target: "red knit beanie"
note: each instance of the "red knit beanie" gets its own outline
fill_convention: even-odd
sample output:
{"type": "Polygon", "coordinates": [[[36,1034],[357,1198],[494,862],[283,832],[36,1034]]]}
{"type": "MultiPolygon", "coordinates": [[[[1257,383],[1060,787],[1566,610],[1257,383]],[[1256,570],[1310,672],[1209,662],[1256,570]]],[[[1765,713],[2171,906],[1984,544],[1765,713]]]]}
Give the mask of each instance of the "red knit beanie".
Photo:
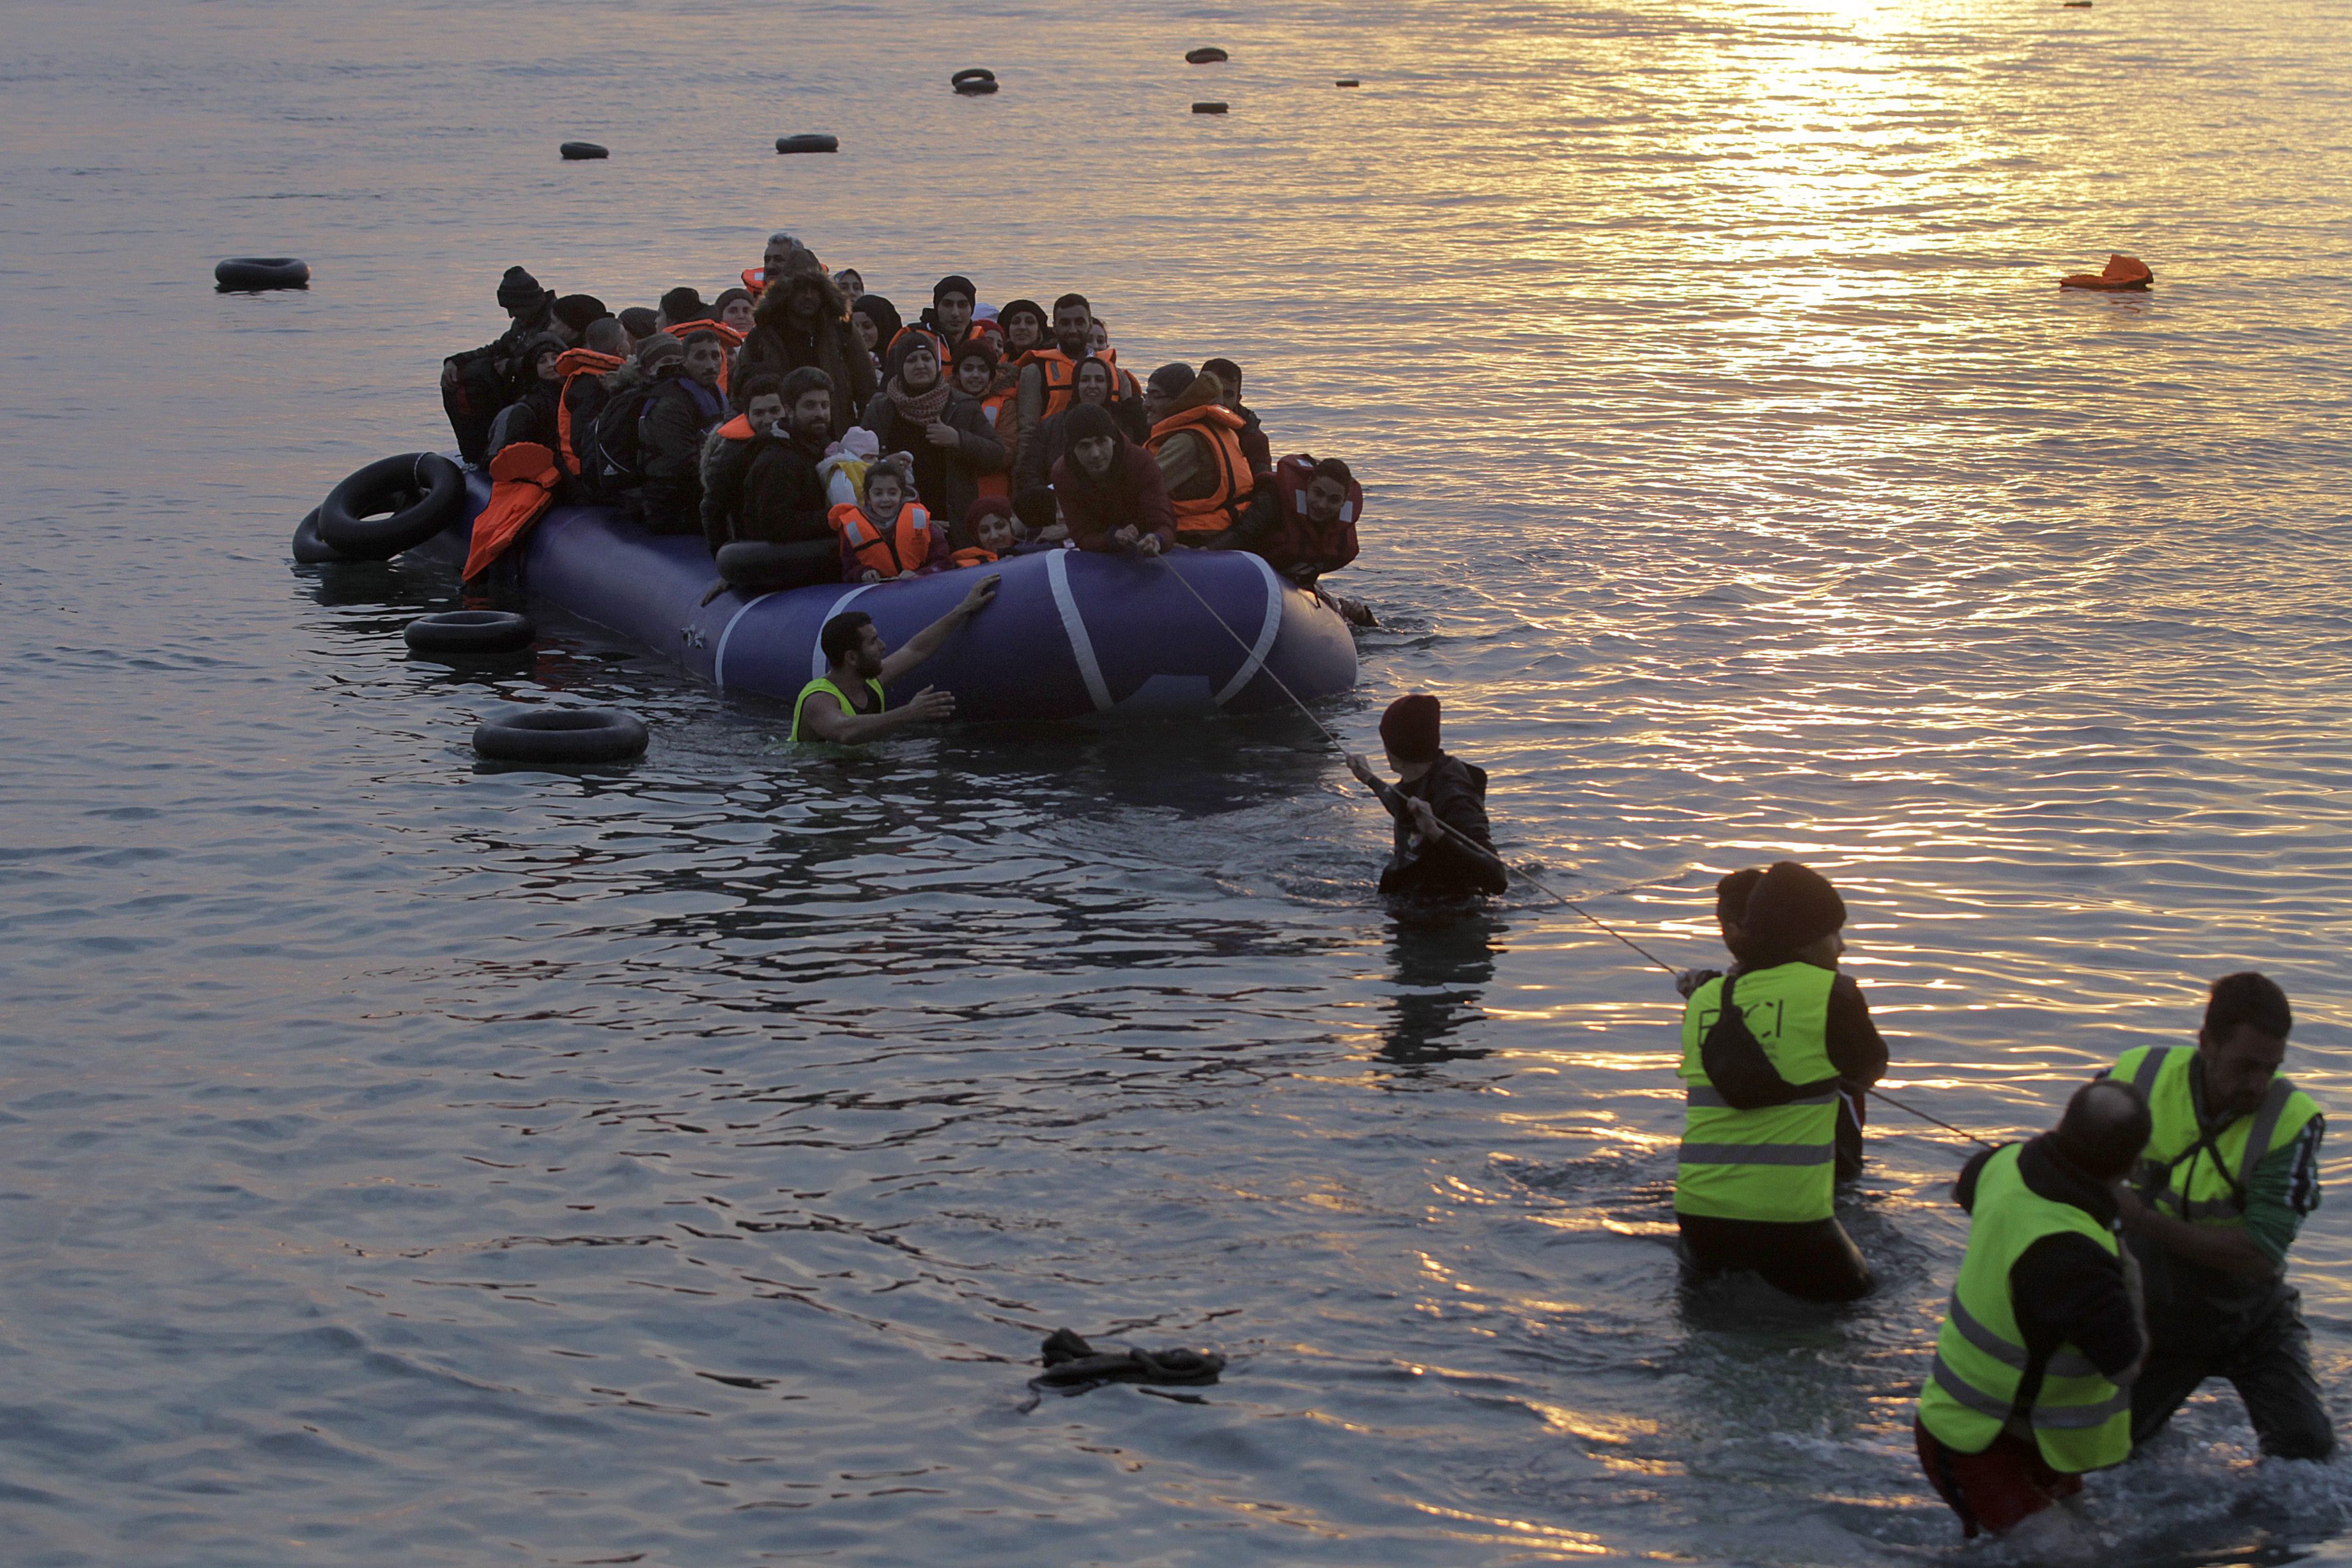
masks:
{"type": "Polygon", "coordinates": [[[1380,731],[1386,751],[1400,763],[1433,762],[1441,752],[1440,700],[1427,694],[1412,694],[1399,699],[1390,705],[1381,721],[1380,731]]]}

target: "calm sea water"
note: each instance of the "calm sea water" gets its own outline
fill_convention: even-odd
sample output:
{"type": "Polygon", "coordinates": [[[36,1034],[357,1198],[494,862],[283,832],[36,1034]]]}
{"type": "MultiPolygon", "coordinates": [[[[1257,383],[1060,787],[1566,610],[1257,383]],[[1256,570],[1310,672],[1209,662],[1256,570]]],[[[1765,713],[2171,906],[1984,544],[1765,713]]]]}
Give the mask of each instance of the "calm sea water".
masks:
{"type": "MultiPolygon", "coordinates": [[[[556,624],[530,668],[486,676],[407,659],[397,629],[455,589],[427,566],[292,569],[286,537],[336,478],[372,457],[441,441],[436,362],[497,330],[489,292],[509,263],[621,305],[726,280],[785,226],[910,310],[951,268],[992,299],[1088,291],[1130,364],[1233,354],[1281,449],[1346,455],[1367,480],[1363,687],[1323,714],[1362,743],[1396,692],[1442,692],[1454,749],[1492,768],[1502,847],[1678,964],[1708,958],[1713,877],[1780,855],[1830,868],[1853,903],[1852,960],[1895,1043],[1895,1092],[1990,1134],[2040,1128],[2073,1082],[2130,1045],[2186,1038],[2210,976],[2258,964],[2296,1000],[2294,1075],[2330,1105],[2352,1101],[2347,393],[2352,6],[2176,0],[1224,5],[1113,16],[1064,0],[972,8],[468,0],[466,4],[9,3],[0,12],[0,1507],[9,1563],[1493,1563],[1638,1556],[1774,1564],[1951,1561],[1957,1533],[1909,1458],[1909,1407],[1962,1241],[1949,1141],[1894,1115],[1849,1216],[1885,1288],[1839,1317],[1678,1285],[1670,1242],[1676,999],[1660,973],[1533,892],[1451,926],[1394,919],[1371,895],[1386,824],[1303,720],[903,740],[850,758],[793,755],[774,710],[730,703],[588,626],[556,624]],[[477,771],[466,738],[487,706],[547,691],[634,707],[656,733],[642,763],[587,777],[477,771]],[[1038,1338],[1055,1326],[1234,1358],[1200,1405],[1117,1388],[1020,1411],[1038,1338]],[[210,265],[240,251],[309,258],[309,293],[217,297],[210,265]],[[2115,249],[2155,267],[2147,297],[2061,295],[2115,249]],[[835,131],[837,158],[776,158],[776,134],[835,131]],[[947,75],[994,67],[1000,96],[957,100],[947,75]],[[561,164],[557,141],[607,141],[609,163],[561,164]]],[[[2111,1564],[2335,1559],[2349,1494],[2338,1468],[2260,1467],[2229,1396],[2193,1404],[2156,1455],[2093,1481],[2070,1551],[2111,1564]]],[[[2352,1251],[2331,1207],[2296,1248],[2323,1379],[2351,1416],[2352,1251]]]]}

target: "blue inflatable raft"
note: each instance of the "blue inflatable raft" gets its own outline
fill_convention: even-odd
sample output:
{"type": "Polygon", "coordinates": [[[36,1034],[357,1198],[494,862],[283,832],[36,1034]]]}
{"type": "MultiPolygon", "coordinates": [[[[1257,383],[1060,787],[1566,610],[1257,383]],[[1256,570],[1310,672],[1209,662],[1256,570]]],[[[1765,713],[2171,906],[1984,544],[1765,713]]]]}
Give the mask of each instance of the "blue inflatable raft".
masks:
{"type": "MultiPolygon", "coordinates": [[[[539,521],[522,543],[521,579],[527,594],[668,655],[722,689],[792,700],[825,667],[817,635],[829,617],[850,608],[867,613],[894,648],[956,605],[984,571],[1002,574],[998,596],[929,661],[887,692],[894,707],[930,685],[952,693],[961,721],[1080,719],[1107,714],[1166,718],[1264,712],[1288,706],[1281,685],[1307,701],[1351,689],[1358,675],[1352,633],[1336,610],[1247,552],[1179,551],[1159,560],[1063,550],[1017,555],[994,565],[870,584],[827,584],[748,596],[729,589],[703,603],[719,579],[701,538],[649,535],[605,506],[557,506],[539,521]]],[[[462,563],[474,519],[488,501],[488,479],[474,473],[462,519],[425,547],[430,553],[462,563]]]]}

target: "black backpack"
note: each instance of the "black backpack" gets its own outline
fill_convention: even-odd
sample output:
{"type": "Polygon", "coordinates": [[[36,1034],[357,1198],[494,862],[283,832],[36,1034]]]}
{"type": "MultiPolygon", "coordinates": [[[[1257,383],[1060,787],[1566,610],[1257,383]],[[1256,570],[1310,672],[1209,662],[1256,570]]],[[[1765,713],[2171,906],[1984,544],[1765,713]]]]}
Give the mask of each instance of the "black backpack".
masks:
{"type": "Polygon", "coordinates": [[[1748,1025],[1734,995],[1738,974],[1724,977],[1719,1002],[1721,1012],[1702,1040],[1700,1049],[1701,1066],[1709,1082],[1734,1110],[1748,1110],[1776,1107],[1832,1090],[1841,1080],[1834,1076],[1806,1084],[1792,1085],[1782,1077],[1748,1025]]]}
{"type": "Polygon", "coordinates": [[[641,487],[644,481],[639,436],[641,416],[650,398],[660,389],[660,383],[653,383],[610,396],[596,418],[591,450],[584,447],[581,453],[583,475],[593,475],[595,490],[608,496],[641,487]]]}

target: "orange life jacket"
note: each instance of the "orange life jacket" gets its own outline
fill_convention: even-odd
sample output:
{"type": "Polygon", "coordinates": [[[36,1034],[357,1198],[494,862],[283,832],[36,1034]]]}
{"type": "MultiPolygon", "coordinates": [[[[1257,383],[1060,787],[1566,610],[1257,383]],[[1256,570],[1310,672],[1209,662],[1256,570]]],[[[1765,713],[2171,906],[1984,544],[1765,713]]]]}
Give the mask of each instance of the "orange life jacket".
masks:
{"type": "Polygon", "coordinates": [[[553,454],[546,447],[535,442],[513,442],[491,458],[488,471],[493,484],[491,500],[474,522],[463,578],[470,580],[494,563],[553,502],[553,492],[563,478],[553,454]]]}
{"type": "Polygon", "coordinates": [[[933,521],[922,506],[912,502],[902,504],[889,537],[878,531],[861,506],[847,504],[835,506],[828,518],[837,536],[845,541],[861,565],[887,579],[917,571],[929,562],[933,542],[933,521]]]}
{"type": "MultiPolygon", "coordinates": [[[[1055,346],[1032,351],[1017,363],[1023,366],[1037,364],[1045,379],[1045,399],[1041,419],[1066,411],[1076,400],[1075,378],[1079,361],[1073,360],[1055,346]]],[[[1104,361],[1111,369],[1113,379],[1111,392],[1114,401],[1130,396],[1140,397],[1140,388],[1132,375],[1118,367],[1114,351],[1108,349],[1090,356],[1104,361]]]]}
{"type": "Polygon", "coordinates": [[[556,421],[556,454],[565,472],[575,479],[582,472],[582,464],[572,439],[572,415],[570,394],[573,382],[583,374],[601,377],[619,369],[625,361],[620,357],[582,348],[573,348],[564,351],[558,360],[559,384],[556,421]]]}
{"type": "Polygon", "coordinates": [[[976,546],[955,550],[949,558],[954,567],[961,568],[994,563],[999,558],[995,553],[976,546]]]}
{"type": "Polygon", "coordinates": [[[2104,290],[2146,290],[2152,282],[2152,271],[2141,259],[2119,254],[2112,254],[2105,268],[2098,274],[2075,274],[2063,277],[2061,287],[2104,290]]]}
{"type": "Polygon", "coordinates": [[[1216,482],[1212,493],[1196,500],[1170,498],[1176,520],[1178,542],[1195,543],[1234,526],[1241,518],[1255,488],[1255,478],[1238,438],[1245,421],[1220,405],[1207,404],[1176,412],[1154,426],[1146,444],[1155,458],[1169,439],[1181,431],[1192,431],[1208,450],[1216,482]]]}
{"type": "Polygon", "coordinates": [[[743,270],[740,274],[741,283],[756,299],[764,289],[766,283],[765,268],[763,264],[743,270]]]}
{"type": "Polygon", "coordinates": [[[992,431],[1006,446],[1007,469],[977,475],[977,495],[983,497],[1011,497],[1011,466],[1015,456],[1009,433],[1017,415],[1017,391],[1008,390],[1002,392],[992,392],[981,400],[983,415],[992,431]]]}

